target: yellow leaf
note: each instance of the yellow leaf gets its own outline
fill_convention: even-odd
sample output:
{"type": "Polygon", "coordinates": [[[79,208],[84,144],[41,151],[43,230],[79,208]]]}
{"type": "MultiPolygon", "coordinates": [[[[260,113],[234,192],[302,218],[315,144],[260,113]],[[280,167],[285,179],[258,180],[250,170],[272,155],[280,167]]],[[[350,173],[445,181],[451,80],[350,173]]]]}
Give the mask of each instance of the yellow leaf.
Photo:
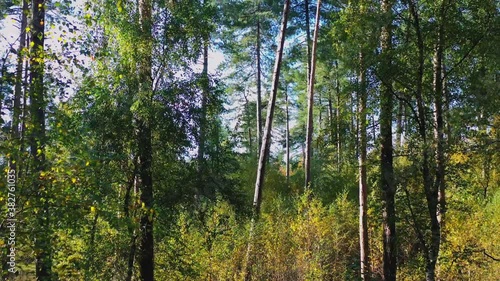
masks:
{"type": "Polygon", "coordinates": [[[144,208],[145,208],[145,203],[143,201],[141,207],[144,208]]]}
{"type": "Polygon", "coordinates": [[[89,161],[87,161],[85,165],[88,166],[90,165],[89,161]]]}
{"type": "Polygon", "coordinates": [[[95,213],[96,209],[94,206],[91,206],[90,209],[92,213],[95,213]]]}
{"type": "Polygon", "coordinates": [[[72,183],[76,183],[77,179],[75,178],[73,178],[71,179],[72,183]]]}
{"type": "Polygon", "coordinates": [[[120,11],[120,14],[123,10],[122,3],[122,1],[118,0],[117,3],[117,7],[119,13],[120,11]]]}
{"type": "Polygon", "coordinates": [[[41,177],[44,177],[46,174],[43,170],[40,174],[41,177]]]}
{"type": "Polygon", "coordinates": [[[37,155],[39,155],[43,152],[42,151],[41,149],[37,149],[37,155]]]}

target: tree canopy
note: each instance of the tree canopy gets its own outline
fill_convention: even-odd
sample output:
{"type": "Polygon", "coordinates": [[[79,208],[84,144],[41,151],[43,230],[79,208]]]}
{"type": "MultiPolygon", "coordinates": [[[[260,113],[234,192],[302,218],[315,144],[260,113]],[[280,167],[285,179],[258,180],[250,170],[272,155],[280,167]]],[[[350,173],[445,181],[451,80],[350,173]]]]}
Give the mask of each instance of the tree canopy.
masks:
{"type": "Polygon", "coordinates": [[[194,0],[175,1],[139,0],[85,0],[12,0],[0,2],[0,169],[5,172],[0,183],[0,241],[3,280],[73,281],[110,280],[428,280],[496,280],[500,274],[500,93],[500,4],[493,0],[352,0],[348,1],[194,0]]]}

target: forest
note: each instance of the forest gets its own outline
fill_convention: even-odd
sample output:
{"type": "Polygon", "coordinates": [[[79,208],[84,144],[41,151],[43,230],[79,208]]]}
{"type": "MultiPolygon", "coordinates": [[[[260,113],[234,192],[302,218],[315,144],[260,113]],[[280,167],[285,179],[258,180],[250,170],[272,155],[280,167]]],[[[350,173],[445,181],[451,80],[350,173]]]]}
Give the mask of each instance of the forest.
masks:
{"type": "Polygon", "coordinates": [[[1,0],[0,5],[0,161],[0,218],[1,280],[74,281],[224,281],[312,281],[319,280],[500,281],[500,2],[496,0],[59,0],[1,0]]]}

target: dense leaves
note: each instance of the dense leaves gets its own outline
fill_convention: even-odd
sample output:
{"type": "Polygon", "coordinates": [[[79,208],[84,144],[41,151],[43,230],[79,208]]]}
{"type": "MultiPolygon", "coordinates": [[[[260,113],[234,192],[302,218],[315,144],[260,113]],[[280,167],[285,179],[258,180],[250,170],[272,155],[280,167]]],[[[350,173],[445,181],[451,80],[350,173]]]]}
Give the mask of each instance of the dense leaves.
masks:
{"type": "Polygon", "coordinates": [[[149,0],[29,1],[14,0],[0,2],[0,168],[6,175],[0,182],[0,243],[3,280],[154,280],[144,272],[147,264],[154,265],[155,280],[363,280],[358,221],[360,166],[366,168],[365,230],[368,240],[365,280],[382,280],[394,269],[398,280],[496,280],[500,274],[500,181],[499,4],[492,0],[396,0],[385,14],[383,2],[370,0],[322,1],[318,35],[312,122],[311,190],[304,189],[309,57],[317,1],[292,1],[281,68],[259,220],[252,219],[252,202],[264,120],[271,88],[283,1],[249,0],[214,1],[210,0],[166,1],[149,0]],[[383,225],[394,221],[396,232],[393,253],[398,266],[390,265],[384,257],[383,225]],[[395,214],[387,214],[387,182],[393,185],[395,214]],[[11,238],[15,233],[15,275],[10,270],[11,238]],[[390,141],[392,164],[384,161],[390,141]],[[153,255],[145,256],[146,245],[155,250],[153,255]],[[16,218],[15,231],[8,219],[16,218]],[[10,209],[15,196],[15,213],[10,209]]]}

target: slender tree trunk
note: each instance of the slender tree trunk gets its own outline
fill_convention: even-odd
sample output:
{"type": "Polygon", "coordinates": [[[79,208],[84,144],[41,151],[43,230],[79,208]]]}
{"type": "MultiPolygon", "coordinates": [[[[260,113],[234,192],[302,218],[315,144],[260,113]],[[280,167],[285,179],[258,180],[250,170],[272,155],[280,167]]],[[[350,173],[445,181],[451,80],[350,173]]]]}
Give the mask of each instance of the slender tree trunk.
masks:
{"type": "MultiPolygon", "coordinates": [[[[432,189],[433,192],[437,192],[436,205],[436,220],[431,213],[432,226],[432,245],[430,259],[430,265],[427,269],[426,277],[428,281],[435,281],[435,268],[440,250],[441,240],[444,239],[443,234],[445,219],[446,207],[445,184],[444,130],[443,113],[443,75],[442,71],[443,63],[444,35],[444,31],[446,11],[446,0],[442,0],[440,8],[438,27],[437,41],[435,46],[433,62],[433,68],[434,112],[434,135],[436,172],[434,186],[432,189]]],[[[431,200],[434,202],[434,198],[431,200]]]]}
{"type": "MultiPolygon", "coordinates": [[[[257,130],[258,148],[260,148],[262,141],[262,101],[261,103],[262,95],[262,87],[261,78],[262,74],[261,65],[261,33],[260,10],[260,2],[257,7],[257,26],[256,49],[256,59],[257,75],[256,79],[257,83],[257,101],[256,105],[257,125],[257,130]]],[[[258,150],[257,153],[261,153],[258,150]]]]}
{"type": "Polygon", "coordinates": [[[359,119],[359,196],[359,226],[360,248],[360,258],[361,274],[362,280],[366,281],[370,279],[370,269],[369,246],[368,236],[367,215],[367,170],[366,166],[367,152],[367,136],[366,123],[367,117],[366,108],[367,100],[366,77],[366,72],[364,64],[364,56],[363,52],[359,52],[359,87],[358,91],[359,97],[358,99],[359,103],[358,109],[359,119]]]}
{"type": "MultiPolygon", "coordinates": [[[[30,66],[29,63],[29,59],[25,60],[24,69],[23,91],[22,95],[21,112],[20,126],[19,139],[20,137],[19,149],[20,155],[25,151],[26,141],[26,122],[29,117],[29,108],[27,104],[27,100],[29,93],[28,94],[29,88],[28,90],[29,78],[29,70],[30,66]]],[[[18,172],[18,179],[24,179],[23,175],[26,174],[28,165],[22,165],[24,162],[20,161],[17,166],[18,172]]],[[[29,35],[26,38],[26,46],[29,46],[29,35]]],[[[22,186],[24,184],[18,183],[22,186]]]]}
{"type": "Polygon", "coordinates": [[[431,281],[435,280],[435,268],[439,251],[440,241],[440,224],[437,216],[438,206],[438,191],[433,182],[430,166],[431,156],[431,148],[427,136],[425,105],[423,98],[424,56],[424,43],[419,21],[419,16],[416,5],[412,0],[408,0],[409,7],[413,17],[413,24],[415,28],[417,38],[418,58],[418,68],[416,82],[416,90],[417,108],[419,133],[422,140],[423,150],[422,174],[430,222],[431,237],[429,246],[426,245],[426,241],[422,241],[426,263],[426,280],[431,281]]]}
{"type": "Polygon", "coordinates": [[[337,170],[339,174],[341,171],[341,156],[342,152],[341,150],[342,146],[341,137],[341,110],[340,89],[339,70],[338,63],[339,62],[335,61],[336,75],[336,99],[337,97],[336,106],[336,128],[337,150],[337,170]]]}
{"type": "Polygon", "coordinates": [[[287,25],[290,6],[290,0],[285,0],[279,40],[279,44],[277,49],[273,74],[272,89],[270,93],[268,105],[266,121],[259,157],[255,187],[253,206],[253,213],[249,238],[250,239],[247,252],[247,261],[245,271],[245,280],[251,280],[251,273],[253,261],[252,252],[253,232],[256,221],[259,217],[262,198],[262,192],[264,181],[266,164],[268,160],[270,147],[272,125],[276,101],[279,83],[280,72],[287,25]]]}
{"type": "Polygon", "coordinates": [[[206,172],[205,154],[206,148],[207,115],[207,110],[208,98],[210,89],[208,73],[208,55],[209,39],[208,35],[204,38],[203,55],[203,64],[202,77],[203,81],[202,86],[201,111],[199,132],[198,159],[198,192],[201,192],[201,194],[208,195],[205,189],[204,181],[206,172]]]}
{"type": "Polygon", "coordinates": [[[133,276],[133,272],[136,253],[137,243],[137,236],[135,228],[131,216],[132,216],[131,211],[134,207],[136,200],[137,186],[138,164],[138,158],[139,157],[135,156],[133,162],[133,170],[129,180],[124,200],[124,209],[125,217],[129,219],[128,232],[130,236],[130,247],[128,255],[127,268],[127,274],[125,280],[127,281],[131,281],[133,276]]]}
{"type": "Polygon", "coordinates": [[[307,65],[307,73],[306,78],[307,88],[309,88],[310,77],[311,69],[311,46],[310,21],[309,0],[304,0],[305,10],[305,21],[306,27],[305,25],[306,33],[306,45],[307,65]]]}
{"type": "MultiPolygon", "coordinates": [[[[24,55],[24,50],[26,46],[26,32],[27,22],[28,4],[26,0],[23,0],[23,6],[21,16],[21,32],[19,42],[16,72],[16,76],[14,92],[13,110],[12,123],[12,137],[17,146],[20,140],[20,124],[22,112],[21,105],[21,99],[23,95],[23,77],[24,55]]],[[[11,163],[11,168],[15,169],[16,163],[11,163]]],[[[14,156],[17,163],[19,161],[18,157],[14,156]]]]}
{"type": "Polygon", "coordinates": [[[490,182],[490,174],[492,158],[491,154],[488,154],[484,156],[485,158],[483,161],[482,173],[483,183],[483,195],[484,199],[487,199],[488,190],[490,182]]]}
{"type": "Polygon", "coordinates": [[[433,78],[434,100],[434,135],[436,151],[436,178],[435,187],[438,191],[438,221],[442,225],[446,211],[445,182],[445,172],[444,143],[444,131],[443,108],[443,75],[442,71],[443,63],[444,33],[446,0],[442,0],[439,17],[438,28],[437,41],[435,46],[433,62],[433,78]]]}
{"type": "Polygon", "coordinates": [[[329,124],[329,128],[330,142],[333,143],[335,142],[335,131],[333,111],[333,105],[332,94],[330,90],[328,93],[328,112],[329,124]]]}
{"type": "Polygon", "coordinates": [[[266,121],[262,144],[260,150],[261,152],[259,158],[255,188],[254,201],[253,205],[255,214],[259,214],[261,201],[261,196],[265,173],[265,168],[269,155],[272,125],[278,88],[279,82],[279,75],[281,67],[281,63],[283,52],[283,48],[285,40],[285,35],[290,4],[290,0],[285,0],[279,42],[279,46],[278,46],[273,74],[272,90],[269,99],[266,121]]]}
{"type": "Polygon", "coordinates": [[[44,0],[33,0],[32,6],[31,51],[32,54],[31,59],[30,85],[31,83],[30,96],[31,104],[30,109],[32,125],[30,150],[34,161],[33,169],[34,173],[33,187],[37,194],[38,201],[37,226],[37,233],[35,236],[36,270],[36,278],[40,281],[48,281],[52,280],[52,257],[49,207],[47,198],[49,195],[49,188],[48,183],[41,175],[42,172],[47,170],[47,165],[45,155],[46,136],[45,127],[45,112],[46,104],[44,90],[44,61],[43,57],[44,51],[45,7],[44,0]]]}
{"type": "Polygon", "coordinates": [[[443,63],[442,71],[443,73],[443,82],[442,80],[443,88],[444,108],[445,126],[446,144],[448,147],[453,145],[454,141],[453,138],[452,131],[449,120],[450,120],[450,111],[451,95],[447,85],[446,76],[447,76],[446,69],[444,66],[444,61],[443,63]]]}
{"type": "Polygon", "coordinates": [[[396,145],[397,149],[401,149],[402,144],[402,140],[404,117],[404,102],[399,100],[398,105],[397,121],[396,128],[396,140],[397,144],[396,145]]]}
{"type": "Polygon", "coordinates": [[[289,115],[289,101],[287,89],[287,87],[285,84],[285,95],[286,125],[286,138],[285,143],[286,141],[286,178],[287,188],[291,187],[290,186],[289,184],[290,180],[290,146],[289,142],[290,138],[289,115]]]}
{"type": "Polygon", "coordinates": [[[140,274],[141,281],[154,281],[154,248],[153,225],[153,190],[152,167],[152,132],[151,128],[152,118],[152,83],[151,79],[152,61],[152,15],[151,17],[152,5],[151,0],[140,0],[139,3],[141,38],[141,44],[144,44],[144,48],[141,52],[138,63],[139,81],[139,97],[143,102],[145,112],[140,114],[137,119],[138,133],[139,178],[140,200],[145,207],[141,209],[140,230],[139,264],[140,274]]]}
{"type": "MultiPolygon", "coordinates": [[[[321,132],[323,128],[323,104],[322,95],[321,91],[318,91],[318,106],[319,110],[318,113],[318,131],[321,132]]],[[[319,149],[320,142],[320,138],[317,138],[317,147],[315,148],[319,149]]]]}
{"type": "Polygon", "coordinates": [[[249,101],[247,96],[246,89],[244,93],[245,105],[245,109],[244,109],[246,124],[248,124],[248,131],[249,153],[252,153],[253,151],[253,150],[252,129],[250,125],[252,122],[252,118],[249,109],[249,101]]]}
{"type": "Polygon", "coordinates": [[[134,263],[137,250],[137,236],[135,230],[133,230],[129,233],[131,234],[130,247],[127,263],[127,274],[125,280],[126,281],[131,281],[133,276],[134,263]]]}
{"type": "Polygon", "coordinates": [[[312,149],[312,142],[314,127],[313,123],[314,95],[314,85],[316,62],[317,42],[319,30],[320,11],[321,1],[322,0],[318,0],[317,7],[315,27],[313,38],[312,54],[311,61],[311,71],[309,76],[308,91],[308,113],[306,135],[306,142],[305,175],[305,189],[310,188],[312,184],[311,180],[311,171],[312,149]]]}
{"type": "Polygon", "coordinates": [[[381,99],[380,104],[381,108],[380,117],[381,157],[381,182],[383,201],[383,226],[384,230],[383,235],[383,249],[384,253],[383,260],[383,272],[385,281],[396,281],[396,275],[397,265],[396,232],[395,223],[396,219],[394,199],[395,195],[395,189],[393,165],[392,121],[393,102],[392,91],[392,76],[391,71],[392,59],[390,55],[392,47],[392,8],[393,2],[390,0],[382,0],[382,12],[385,18],[385,23],[382,28],[381,39],[381,45],[382,53],[385,57],[383,62],[384,84],[383,82],[380,91],[381,99]]]}
{"type": "Polygon", "coordinates": [[[350,93],[350,104],[349,108],[353,111],[350,117],[350,133],[354,142],[352,149],[355,159],[358,159],[359,155],[359,148],[358,129],[359,131],[358,125],[359,125],[357,121],[357,108],[359,101],[355,100],[358,98],[357,97],[354,93],[350,93]]]}
{"type": "Polygon", "coordinates": [[[130,214],[131,202],[133,202],[134,198],[132,198],[132,192],[135,190],[136,178],[138,171],[138,157],[134,155],[133,159],[133,163],[132,161],[133,168],[132,173],[128,182],[127,188],[125,192],[124,203],[123,207],[124,213],[127,218],[130,214]]]}

